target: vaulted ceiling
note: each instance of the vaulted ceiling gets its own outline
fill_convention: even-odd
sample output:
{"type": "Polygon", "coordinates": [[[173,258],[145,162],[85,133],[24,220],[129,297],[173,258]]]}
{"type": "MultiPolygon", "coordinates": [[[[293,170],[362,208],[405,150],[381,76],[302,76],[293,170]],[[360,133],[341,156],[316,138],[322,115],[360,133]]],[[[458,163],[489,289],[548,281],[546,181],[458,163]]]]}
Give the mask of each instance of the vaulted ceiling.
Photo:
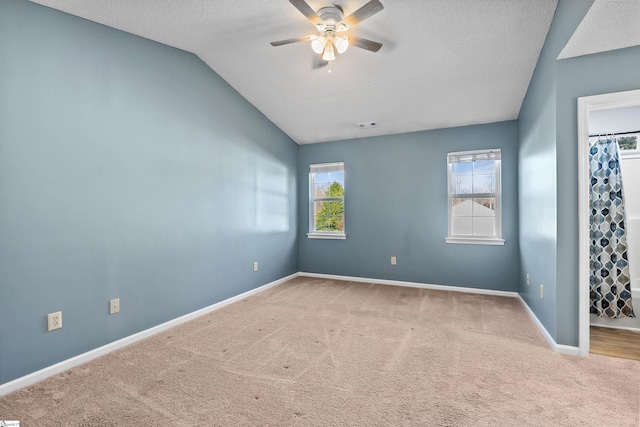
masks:
{"type": "MultiPolygon", "coordinates": [[[[31,0],[39,3],[93,21],[194,53],[296,142],[302,144],[493,122],[516,119],[557,6],[556,0],[382,0],[383,10],[349,30],[347,34],[381,42],[384,46],[376,53],[352,47],[324,67],[319,67],[319,55],[313,52],[308,41],[272,48],[271,41],[316,34],[317,30],[288,0],[31,0]],[[360,129],[357,123],[375,121],[377,127],[360,129]]],[[[337,0],[347,16],[369,0],[337,0]]],[[[307,0],[313,10],[333,4],[328,0],[307,0]]]]}

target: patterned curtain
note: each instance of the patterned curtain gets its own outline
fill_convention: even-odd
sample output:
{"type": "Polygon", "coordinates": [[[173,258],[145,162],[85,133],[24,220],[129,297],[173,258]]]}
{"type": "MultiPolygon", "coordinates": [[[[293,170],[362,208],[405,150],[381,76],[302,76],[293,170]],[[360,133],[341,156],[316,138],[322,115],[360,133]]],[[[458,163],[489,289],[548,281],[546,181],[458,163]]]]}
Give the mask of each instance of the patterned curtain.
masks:
{"type": "Polygon", "coordinates": [[[625,212],[623,196],[623,187],[617,142],[613,137],[596,141],[590,148],[590,165],[591,183],[590,202],[591,206],[590,227],[590,295],[591,301],[590,312],[602,317],[614,318],[623,317],[635,317],[631,300],[630,277],[627,253],[627,233],[625,227],[625,212]]]}

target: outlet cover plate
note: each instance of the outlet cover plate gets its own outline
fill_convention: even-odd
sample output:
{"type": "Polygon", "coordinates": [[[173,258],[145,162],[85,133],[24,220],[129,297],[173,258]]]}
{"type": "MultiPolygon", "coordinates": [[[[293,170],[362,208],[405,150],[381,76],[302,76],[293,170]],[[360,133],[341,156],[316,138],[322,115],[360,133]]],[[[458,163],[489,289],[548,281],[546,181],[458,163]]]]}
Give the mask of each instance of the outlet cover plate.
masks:
{"type": "Polygon", "coordinates": [[[51,331],[62,328],[62,313],[63,312],[59,311],[57,312],[51,313],[47,315],[48,332],[49,331],[51,331]]]}
{"type": "Polygon", "coordinates": [[[110,306],[110,314],[114,314],[119,312],[120,311],[119,298],[118,298],[110,300],[109,308],[110,306]]]}

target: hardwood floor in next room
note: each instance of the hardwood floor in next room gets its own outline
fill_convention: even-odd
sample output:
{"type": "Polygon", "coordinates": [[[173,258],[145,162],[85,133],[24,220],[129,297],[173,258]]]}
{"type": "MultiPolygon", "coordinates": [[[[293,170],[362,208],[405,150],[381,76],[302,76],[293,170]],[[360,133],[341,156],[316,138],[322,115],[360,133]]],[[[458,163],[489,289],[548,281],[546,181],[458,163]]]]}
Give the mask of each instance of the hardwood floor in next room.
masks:
{"type": "Polygon", "coordinates": [[[590,328],[590,352],[597,354],[634,360],[640,360],[640,332],[627,330],[609,328],[592,326],[590,328]]]}

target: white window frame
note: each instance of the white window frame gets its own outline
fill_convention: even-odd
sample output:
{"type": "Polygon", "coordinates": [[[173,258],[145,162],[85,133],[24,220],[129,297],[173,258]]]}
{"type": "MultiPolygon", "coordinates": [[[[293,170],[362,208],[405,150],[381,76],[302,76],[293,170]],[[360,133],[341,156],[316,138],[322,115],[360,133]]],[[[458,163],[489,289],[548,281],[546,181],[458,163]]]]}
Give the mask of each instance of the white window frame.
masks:
{"type": "MultiPolygon", "coordinates": [[[[486,149],[484,150],[478,150],[447,153],[448,217],[448,234],[446,238],[446,243],[461,244],[498,245],[504,245],[505,241],[502,237],[502,205],[501,182],[501,149],[486,149]],[[483,158],[496,160],[496,169],[495,173],[496,181],[496,186],[495,193],[475,193],[465,194],[464,197],[473,198],[488,198],[492,197],[496,199],[495,218],[495,236],[480,236],[454,235],[452,232],[452,200],[453,196],[452,185],[452,164],[459,162],[456,160],[462,157],[470,157],[481,162],[483,158]]],[[[459,198],[460,194],[455,196],[459,198]]]]}
{"type": "Polygon", "coordinates": [[[345,196],[336,198],[315,198],[315,172],[337,171],[341,169],[346,176],[344,162],[332,162],[334,163],[311,164],[309,167],[309,229],[308,238],[321,239],[346,239],[346,205],[343,214],[344,226],[342,231],[319,231],[315,229],[315,202],[334,201],[342,201],[344,203],[346,196],[346,183],[343,183],[343,187],[345,196]]]}

